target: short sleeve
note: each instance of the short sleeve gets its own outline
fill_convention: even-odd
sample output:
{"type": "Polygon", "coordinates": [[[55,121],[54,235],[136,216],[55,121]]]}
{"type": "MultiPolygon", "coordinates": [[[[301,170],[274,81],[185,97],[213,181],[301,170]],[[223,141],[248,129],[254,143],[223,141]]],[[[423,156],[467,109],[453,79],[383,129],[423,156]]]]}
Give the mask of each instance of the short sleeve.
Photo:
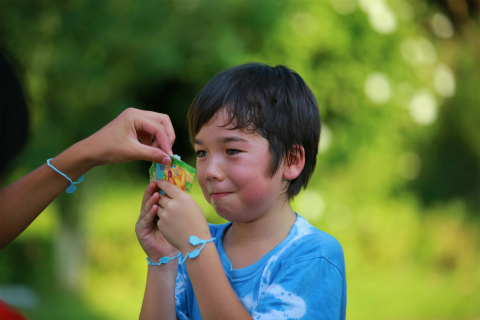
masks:
{"type": "Polygon", "coordinates": [[[342,302],[344,277],[341,271],[334,265],[324,258],[313,258],[292,265],[284,269],[279,271],[276,275],[268,274],[262,278],[262,285],[258,299],[258,303],[251,312],[253,319],[262,320],[301,319],[313,319],[332,320],[344,319],[342,302]],[[270,275],[271,279],[267,279],[270,275]]]}

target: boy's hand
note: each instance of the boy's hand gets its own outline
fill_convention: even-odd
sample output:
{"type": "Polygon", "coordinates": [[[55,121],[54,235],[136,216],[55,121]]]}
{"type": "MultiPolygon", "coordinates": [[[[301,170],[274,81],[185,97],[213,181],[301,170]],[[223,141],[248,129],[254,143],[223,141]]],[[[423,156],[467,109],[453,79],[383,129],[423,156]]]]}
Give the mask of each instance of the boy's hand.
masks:
{"type": "Polygon", "coordinates": [[[158,187],[164,191],[166,195],[160,195],[158,214],[159,218],[157,225],[159,230],[168,242],[181,251],[183,255],[193,250],[192,246],[189,243],[190,236],[194,235],[201,239],[211,239],[211,234],[205,216],[200,208],[193,199],[190,194],[186,193],[176,186],[164,180],[157,180],[158,187]]]}
{"type": "Polygon", "coordinates": [[[155,182],[151,182],[146,189],[143,197],[141,213],[135,227],[136,234],[140,244],[147,255],[152,262],[158,262],[159,259],[165,256],[173,256],[179,251],[169,243],[158,229],[156,221],[157,213],[159,208],[158,203],[160,195],[157,191],[157,186],[155,182]]]}

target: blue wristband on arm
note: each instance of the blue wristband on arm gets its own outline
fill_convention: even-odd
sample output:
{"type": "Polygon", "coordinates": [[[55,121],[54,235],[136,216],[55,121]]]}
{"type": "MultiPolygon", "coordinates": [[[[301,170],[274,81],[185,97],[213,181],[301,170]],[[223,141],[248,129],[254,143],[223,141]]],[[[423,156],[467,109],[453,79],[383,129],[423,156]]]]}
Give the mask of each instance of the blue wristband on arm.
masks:
{"type": "Polygon", "coordinates": [[[194,258],[198,256],[208,242],[211,242],[216,239],[214,238],[207,240],[202,240],[195,236],[191,236],[188,242],[194,246],[196,246],[202,244],[202,246],[198,249],[196,249],[189,253],[187,253],[185,257],[180,257],[179,262],[181,264],[183,264],[187,258],[193,259],[194,258]]]}
{"type": "Polygon", "coordinates": [[[146,259],[148,263],[148,265],[152,265],[161,266],[162,264],[166,264],[172,260],[176,259],[177,258],[181,257],[181,253],[178,253],[177,255],[171,258],[166,256],[161,258],[160,258],[158,263],[154,263],[150,261],[148,257],[146,259]]]}
{"type": "Polygon", "coordinates": [[[202,240],[195,236],[191,236],[189,239],[189,243],[195,246],[202,244],[202,248],[196,249],[191,252],[186,254],[185,258],[184,259],[180,251],[180,253],[179,253],[175,256],[171,258],[167,256],[160,258],[158,263],[152,263],[148,257],[146,259],[148,263],[148,265],[152,265],[161,266],[162,264],[166,264],[171,261],[177,258],[179,258],[179,264],[183,264],[187,258],[193,259],[194,258],[198,256],[208,242],[212,242],[216,239],[214,238],[207,240],[202,240]]]}
{"type": "Polygon", "coordinates": [[[47,160],[47,165],[64,177],[70,182],[70,186],[66,189],[66,192],[70,194],[74,192],[76,189],[75,184],[77,184],[83,181],[84,180],[84,176],[83,175],[75,182],[73,182],[70,178],[53,166],[50,162],[53,158],[51,158],[47,160]]]}

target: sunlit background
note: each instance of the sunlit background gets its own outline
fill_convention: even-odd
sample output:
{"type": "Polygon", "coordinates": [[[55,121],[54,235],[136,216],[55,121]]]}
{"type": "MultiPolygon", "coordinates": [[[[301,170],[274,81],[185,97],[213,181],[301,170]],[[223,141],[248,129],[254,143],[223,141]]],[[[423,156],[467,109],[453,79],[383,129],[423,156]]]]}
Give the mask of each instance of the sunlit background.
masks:
{"type": "MultiPolygon", "coordinates": [[[[480,157],[479,0],[319,0],[303,1],[267,0],[64,1],[0,0],[0,33],[3,50],[18,73],[28,98],[31,115],[31,129],[27,146],[9,169],[7,184],[39,166],[75,142],[92,134],[129,106],[170,114],[178,136],[173,150],[191,165],[195,164],[186,129],[186,112],[197,91],[215,74],[224,68],[251,61],[288,65],[304,77],[317,99],[324,124],[317,167],[309,188],[294,199],[293,208],[319,228],[337,237],[345,251],[348,290],[347,319],[389,320],[400,319],[480,319],[479,265],[480,157]]],[[[147,271],[145,256],[137,241],[134,230],[142,195],[148,181],[148,162],[137,162],[92,169],[74,195],[63,194],[17,239],[0,253],[0,297],[26,313],[32,319],[138,319],[147,271]]],[[[195,185],[192,193],[211,222],[220,222],[195,185]]]]}

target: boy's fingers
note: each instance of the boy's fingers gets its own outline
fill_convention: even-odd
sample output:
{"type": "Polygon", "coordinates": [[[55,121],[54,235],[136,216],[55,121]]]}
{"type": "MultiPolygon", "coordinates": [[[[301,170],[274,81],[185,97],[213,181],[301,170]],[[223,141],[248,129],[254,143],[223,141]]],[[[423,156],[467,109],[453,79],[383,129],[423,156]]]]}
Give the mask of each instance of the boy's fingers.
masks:
{"type": "Polygon", "coordinates": [[[158,208],[158,206],[157,205],[153,205],[151,209],[147,213],[143,219],[144,221],[147,225],[151,225],[153,222],[155,218],[158,208]]]}
{"type": "Polygon", "coordinates": [[[145,205],[144,209],[146,212],[150,212],[152,207],[153,206],[157,203],[159,198],[159,194],[158,193],[154,193],[150,199],[149,199],[145,205]]]}
{"type": "Polygon", "coordinates": [[[157,181],[157,183],[158,187],[163,190],[168,197],[173,198],[179,192],[183,192],[181,189],[166,180],[161,179],[157,181]]]}
{"type": "Polygon", "coordinates": [[[144,207],[146,203],[151,197],[155,191],[156,187],[156,183],[153,181],[149,183],[150,184],[146,187],[142,200],[142,208],[144,207]]]}
{"type": "Polygon", "coordinates": [[[166,195],[161,195],[159,200],[158,202],[158,206],[159,204],[160,209],[158,213],[160,214],[162,209],[164,209],[166,206],[167,202],[170,198],[166,195]]]}
{"type": "Polygon", "coordinates": [[[152,201],[156,202],[158,198],[159,197],[154,197],[157,187],[155,183],[156,182],[151,182],[147,187],[144,193],[139,219],[140,220],[149,212],[152,205],[152,201]]]}

